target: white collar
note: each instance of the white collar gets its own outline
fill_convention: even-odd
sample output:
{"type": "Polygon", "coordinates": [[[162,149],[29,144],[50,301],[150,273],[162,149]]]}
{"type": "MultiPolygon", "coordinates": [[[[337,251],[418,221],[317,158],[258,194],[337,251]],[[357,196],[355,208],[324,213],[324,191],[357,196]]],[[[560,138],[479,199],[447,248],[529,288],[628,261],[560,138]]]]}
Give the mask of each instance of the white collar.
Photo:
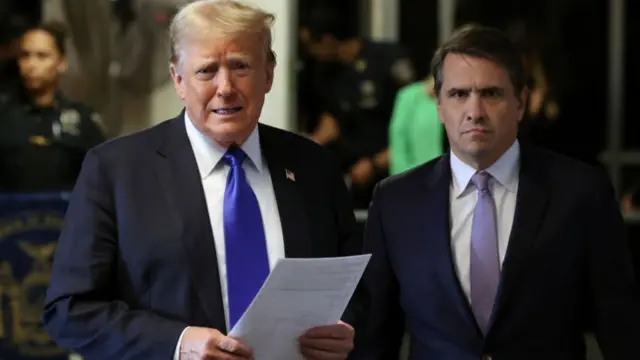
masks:
{"type": "MultiPolygon", "coordinates": [[[[509,191],[514,192],[516,191],[519,172],[520,158],[520,146],[517,139],[500,158],[484,171],[489,173],[494,179],[509,191]]],[[[451,150],[450,155],[450,164],[452,172],[452,176],[455,182],[455,197],[460,197],[466,189],[472,177],[478,170],[465,163],[460,159],[451,150]]]]}
{"type": "MultiPolygon", "coordinates": [[[[216,142],[200,132],[195,126],[185,110],[184,117],[186,132],[193,149],[201,179],[205,179],[218,164],[228,149],[221,146],[216,142]]],[[[246,141],[240,147],[247,155],[253,165],[259,172],[263,172],[263,165],[258,126],[257,124],[254,129],[246,141]]]]}

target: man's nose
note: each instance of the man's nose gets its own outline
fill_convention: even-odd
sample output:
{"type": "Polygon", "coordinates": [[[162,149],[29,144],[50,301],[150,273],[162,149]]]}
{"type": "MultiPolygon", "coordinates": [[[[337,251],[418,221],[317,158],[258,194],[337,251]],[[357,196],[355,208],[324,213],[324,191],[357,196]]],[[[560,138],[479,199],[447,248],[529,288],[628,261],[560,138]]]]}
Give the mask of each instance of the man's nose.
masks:
{"type": "Polygon", "coordinates": [[[469,98],[467,103],[466,114],[466,120],[469,121],[478,122],[483,121],[486,117],[486,112],[483,101],[479,95],[474,93],[469,98]]]}
{"type": "Polygon", "coordinates": [[[217,88],[217,95],[223,97],[231,95],[233,91],[233,84],[230,72],[226,70],[221,69],[218,73],[215,79],[216,84],[217,88]]]}

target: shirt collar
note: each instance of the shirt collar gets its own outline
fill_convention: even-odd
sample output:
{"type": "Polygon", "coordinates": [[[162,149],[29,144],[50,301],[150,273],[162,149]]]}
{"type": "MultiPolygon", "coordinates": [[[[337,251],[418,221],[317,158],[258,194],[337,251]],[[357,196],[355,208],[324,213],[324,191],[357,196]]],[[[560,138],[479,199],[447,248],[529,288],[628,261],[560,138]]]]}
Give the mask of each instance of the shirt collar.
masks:
{"type": "MultiPolygon", "coordinates": [[[[500,158],[485,170],[499,183],[511,192],[517,191],[517,184],[520,160],[520,146],[517,139],[500,158]]],[[[478,171],[462,161],[451,151],[450,154],[450,164],[454,181],[454,195],[456,198],[461,196],[466,189],[472,177],[478,171]]]]}
{"type": "MultiPolygon", "coordinates": [[[[200,132],[195,126],[185,110],[184,117],[186,132],[194,152],[195,157],[201,179],[205,179],[220,162],[227,150],[227,149],[200,132]]],[[[261,153],[258,126],[256,125],[254,129],[246,141],[240,147],[246,153],[248,158],[258,172],[263,172],[263,166],[262,155],[261,153]]]]}

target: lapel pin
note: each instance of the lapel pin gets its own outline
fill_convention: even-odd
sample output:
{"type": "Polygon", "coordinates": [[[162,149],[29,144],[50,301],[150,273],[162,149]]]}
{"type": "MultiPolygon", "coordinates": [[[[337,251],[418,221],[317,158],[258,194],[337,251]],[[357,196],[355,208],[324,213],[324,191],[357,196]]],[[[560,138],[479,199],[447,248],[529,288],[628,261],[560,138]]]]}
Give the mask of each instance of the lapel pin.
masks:
{"type": "Polygon", "coordinates": [[[291,171],[287,169],[285,169],[285,174],[287,179],[294,182],[296,181],[295,176],[295,174],[291,171]]]}

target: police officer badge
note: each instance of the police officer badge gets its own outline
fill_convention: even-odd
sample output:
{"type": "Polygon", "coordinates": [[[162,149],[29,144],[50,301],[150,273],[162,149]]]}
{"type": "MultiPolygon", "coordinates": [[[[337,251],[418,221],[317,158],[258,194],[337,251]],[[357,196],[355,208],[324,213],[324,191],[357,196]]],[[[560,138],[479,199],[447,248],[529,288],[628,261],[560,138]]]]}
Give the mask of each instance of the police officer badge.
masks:
{"type": "Polygon", "coordinates": [[[361,98],[359,102],[360,108],[365,109],[370,109],[374,108],[379,105],[375,95],[376,91],[375,83],[370,80],[366,80],[360,83],[360,88],[361,98]]]}
{"type": "Polygon", "coordinates": [[[73,136],[77,136],[80,135],[80,131],[79,127],[80,123],[80,115],[78,111],[73,109],[65,109],[61,111],[59,119],[62,133],[66,133],[73,136]]]}

